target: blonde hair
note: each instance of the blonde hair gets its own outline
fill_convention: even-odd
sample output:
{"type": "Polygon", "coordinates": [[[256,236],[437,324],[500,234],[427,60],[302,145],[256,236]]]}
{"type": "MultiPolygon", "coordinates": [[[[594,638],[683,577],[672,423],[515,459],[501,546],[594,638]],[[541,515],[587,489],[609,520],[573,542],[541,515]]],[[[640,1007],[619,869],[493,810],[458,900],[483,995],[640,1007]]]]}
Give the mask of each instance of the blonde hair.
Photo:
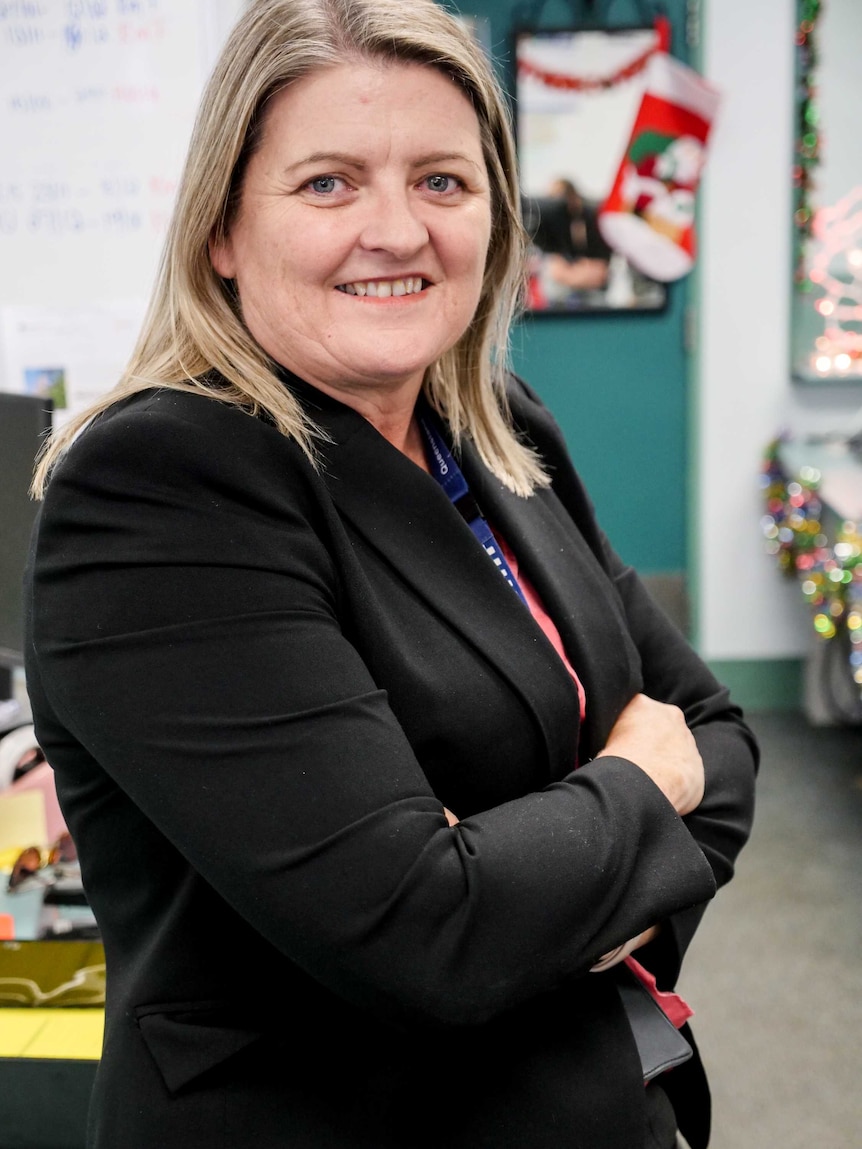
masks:
{"type": "Polygon", "coordinates": [[[471,324],[456,344],[427,369],[424,387],[429,401],[449,423],[456,442],[469,435],[488,468],[509,488],[524,497],[549,482],[535,453],[518,439],[511,425],[505,394],[509,329],[522,300],[525,263],[514,141],[506,101],[481,49],[458,21],[430,0],[261,0],[253,0],[230,35],[204,92],[148,312],[127,368],[116,386],[54,435],[39,461],[32,486],[35,497],[42,497],[52,467],[77,434],[94,417],[117,402],[148,388],[169,388],[205,394],[256,415],[264,413],[315,462],[320,432],[278,377],[276,366],[245,328],[233,285],[214,272],[208,246],[225,238],[236,215],[246,166],[260,144],[268,100],[279,90],[315,70],[358,59],[428,65],[448,75],[468,97],[477,115],[492,194],[492,228],[481,298],[471,324]]]}

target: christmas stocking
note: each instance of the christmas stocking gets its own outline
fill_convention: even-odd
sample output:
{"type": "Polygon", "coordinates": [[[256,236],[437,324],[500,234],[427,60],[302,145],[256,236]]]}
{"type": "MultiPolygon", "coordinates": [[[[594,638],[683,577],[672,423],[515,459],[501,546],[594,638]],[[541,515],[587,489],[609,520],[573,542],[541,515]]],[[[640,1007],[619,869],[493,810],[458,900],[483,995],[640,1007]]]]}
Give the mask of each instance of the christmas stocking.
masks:
{"type": "Polygon", "coordinates": [[[609,197],[600,210],[598,221],[600,232],[610,247],[624,255],[635,268],[655,280],[670,281],[689,273],[694,261],[695,245],[694,222],[695,193],[705,159],[707,137],[720,99],[718,92],[691,69],[660,50],[650,59],[646,89],[627,148],[609,197]]]}

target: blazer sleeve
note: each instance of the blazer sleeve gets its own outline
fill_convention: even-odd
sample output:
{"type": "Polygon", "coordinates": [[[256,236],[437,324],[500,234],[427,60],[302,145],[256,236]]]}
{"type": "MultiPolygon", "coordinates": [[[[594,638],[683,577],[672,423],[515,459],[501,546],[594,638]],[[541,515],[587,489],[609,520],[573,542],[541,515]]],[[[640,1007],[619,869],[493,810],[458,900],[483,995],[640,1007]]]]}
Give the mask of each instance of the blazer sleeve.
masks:
{"type": "MultiPolygon", "coordinates": [[[[759,757],[755,738],[744,722],[741,710],[731,702],[728,690],[722,687],[653,599],[633,569],[625,565],[606,542],[607,561],[630,622],[632,636],[641,654],[646,695],[681,707],[705,765],[705,792],[699,807],[684,818],[685,825],[707,858],[719,888],[733,877],[735,860],[751,833],[755,798],[754,790],[759,757]]],[[[638,956],[653,971],[662,987],[674,985],[686,950],[706,909],[705,903],[670,917],[659,939],[638,956]]]]}
{"type": "Polygon", "coordinates": [[[321,481],[294,446],[262,422],[207,398],[178,400],[158,393],[150,401],[109,417],[83,434],[54,474],[43,511],[33,580],[35,609],[31,663],[55,717],[92,760],[94,794],[97,776],[128,800],[205,881],[270,944],[340,996],[391,1020],[440,1025],[476,1024],[585,972],[602,953],[652,923],[713,896],[714,876],[693,836],[645,773],[626,761],[606,759],[544,789],[450,827],[387,700],[344,632],[340,575],[331,547],[334,514],[321,481]]]}
{"type": "MultiPolygon", "coordinates": [[[[735,859],[750,835],[754,811],[754,789],[759,760],[758,746],[737,704],[652,597],[635,570],[623,562],[598,525],[591,502],[570,459],[562,432],[535,392],[523,380],[513,379],[513,411],[551,468],[555,490],[616,587],[632,637],[641,659],[644,693],[657,700],[678,706],[683,712],[700,751],[705,771],[705,794],[698,808],[683,821],[709,863],[719,888],[733,877],[735,859]]],[[[707,906],[705,902],[670,917],[658,941],[639,952],[639,957],[657,976],[660,985],[669,987],[676,981],[683,956],[707,906]]]]}

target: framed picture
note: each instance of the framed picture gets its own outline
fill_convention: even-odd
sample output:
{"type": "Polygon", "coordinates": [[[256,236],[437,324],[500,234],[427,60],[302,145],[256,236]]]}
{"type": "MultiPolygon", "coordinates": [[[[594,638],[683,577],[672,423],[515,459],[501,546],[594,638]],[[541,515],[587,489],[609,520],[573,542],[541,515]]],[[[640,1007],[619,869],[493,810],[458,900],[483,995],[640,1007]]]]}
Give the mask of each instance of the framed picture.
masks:
{"type": "Polygon", "coordinates": [[[605,30],[530,30],[515,33],[515,75],[516,123],[524,220],[531,238],[528,310],[534,314],[571,314],[626,311],[657,312],[667,305],[667,287],[639,272],[604,240],[599,224],[599,210],[610,193],[627,146],[646,87],[647,64],[659,45],[654,27],[605,30]]]}

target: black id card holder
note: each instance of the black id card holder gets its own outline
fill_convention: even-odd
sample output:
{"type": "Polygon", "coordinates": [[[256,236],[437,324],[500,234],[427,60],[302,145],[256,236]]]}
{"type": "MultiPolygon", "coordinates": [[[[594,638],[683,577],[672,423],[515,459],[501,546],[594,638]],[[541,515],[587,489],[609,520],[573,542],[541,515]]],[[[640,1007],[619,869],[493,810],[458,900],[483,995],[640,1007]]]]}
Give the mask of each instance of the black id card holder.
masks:
{"type": "Polygon", "coordinates": [[[644,1082],[648,1082],[663,1072],[687,1061],[693,1054],[692,1047],[668,1018],[640,980],[623,965],[617,970],[617,986],[641,1059],[644,1082]]]}

